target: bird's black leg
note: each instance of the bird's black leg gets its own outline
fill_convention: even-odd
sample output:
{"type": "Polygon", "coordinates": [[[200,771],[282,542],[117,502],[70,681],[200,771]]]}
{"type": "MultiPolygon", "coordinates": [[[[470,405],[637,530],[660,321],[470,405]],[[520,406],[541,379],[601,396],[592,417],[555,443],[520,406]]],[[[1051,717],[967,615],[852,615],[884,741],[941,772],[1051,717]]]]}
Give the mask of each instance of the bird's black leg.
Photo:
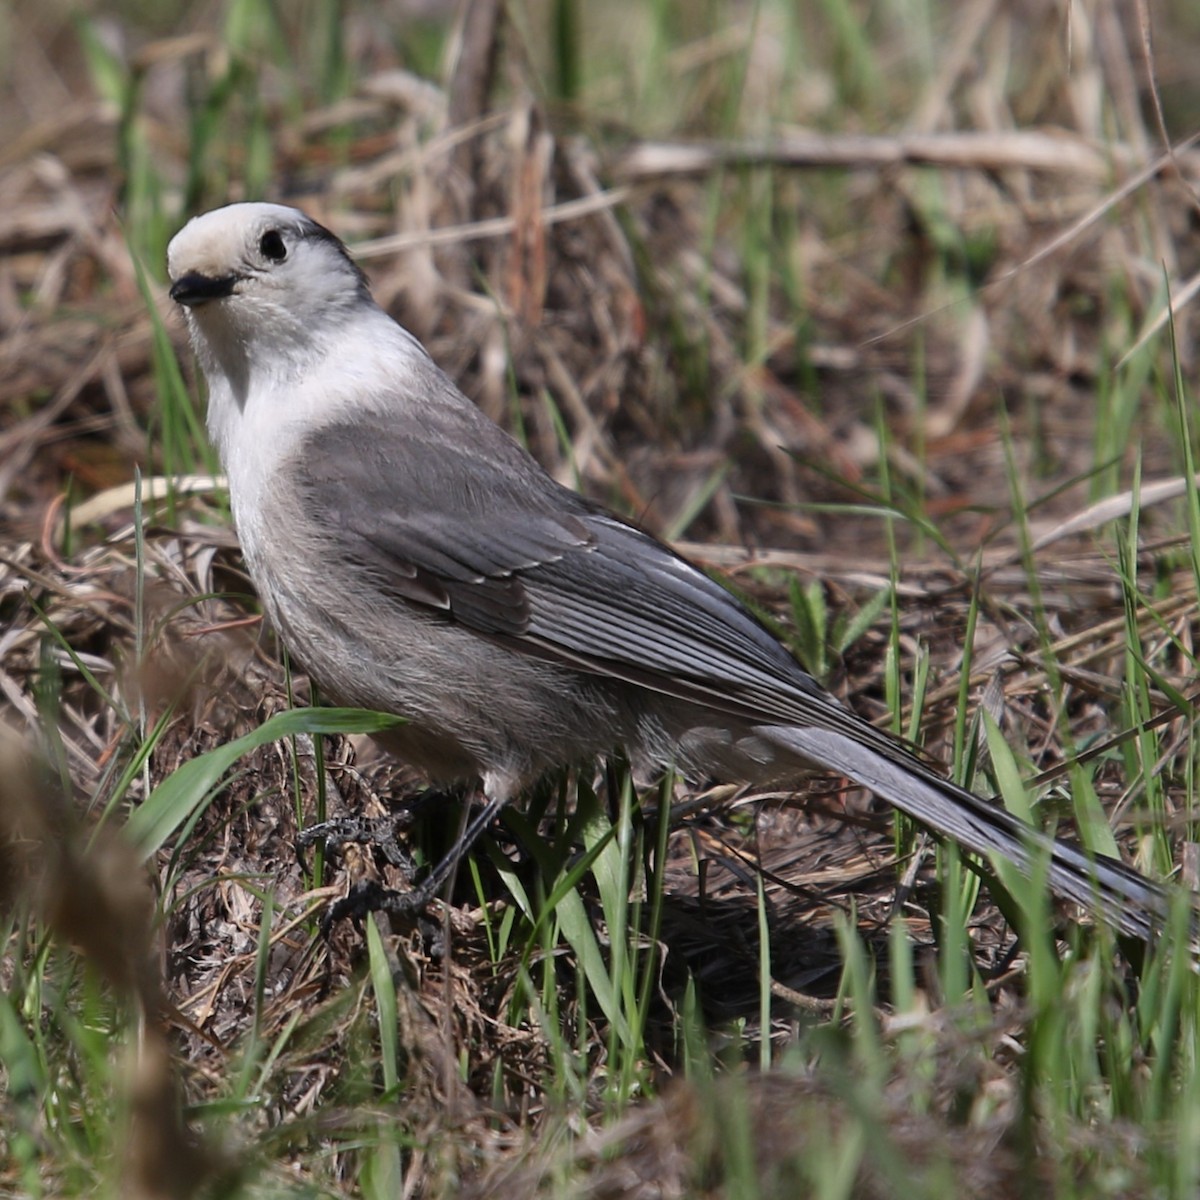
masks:
{"type": "MultiPolygon", "coordinates": [[[[452,877],[461,861],[504,807],[505,800],[489,798],[483,807],[464,828],[452,848],[424,879],[407,892],[398,892],[384,887],[372,880],[355,885],[346,897],[332,905],[322,925],[326,933],[336,923],[346,917],[360,919],[370,912],[385,912],[392,915],[419,916],[439,894],[444,885],[452,877]]],[[[355,842],[371,840],[359,836],[355,835],[344,840],[355,842]]]]}

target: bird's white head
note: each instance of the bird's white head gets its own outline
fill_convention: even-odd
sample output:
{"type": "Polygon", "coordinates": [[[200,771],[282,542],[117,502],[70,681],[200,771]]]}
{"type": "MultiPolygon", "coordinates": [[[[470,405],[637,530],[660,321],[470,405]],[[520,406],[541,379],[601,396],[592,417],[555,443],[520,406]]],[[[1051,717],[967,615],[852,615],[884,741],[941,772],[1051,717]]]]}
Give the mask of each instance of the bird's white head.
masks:
{"type": "Polygon", "coordinates": [[[285,431],[300,429],[359,395],[353,383],[368,368],[384,335],[400,329],[374,305],[365,278],[340,239],[300,210],[267,203],[240,203],[217,209],[191,219],[171,240],[167,254],[171,296],[184,310],[193,346],[208,383],[208,429],[228,472],[261,471],[286,442],[285,431]]]}
{"type": "Polygon", "coordinates": [[[167,247],[171,298],[184,307],[192,340],[211,384],[215,374],[225,376],[236,391],[248,386],[257,362],[285,366],[289,359],[301,366],[318,333],[334,334],[341,320],[351,320],[373,306],[365,278],[337,236],[299,210],[266,203],[239,203],[192,218],[167,247]]]}

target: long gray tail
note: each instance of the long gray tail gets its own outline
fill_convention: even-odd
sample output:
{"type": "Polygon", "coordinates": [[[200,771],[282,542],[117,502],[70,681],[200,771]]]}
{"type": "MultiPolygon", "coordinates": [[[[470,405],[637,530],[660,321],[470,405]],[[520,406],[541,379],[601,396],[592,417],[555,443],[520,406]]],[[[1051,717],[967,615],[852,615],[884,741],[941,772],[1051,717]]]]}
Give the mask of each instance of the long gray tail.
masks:
{"type": "Polygon", "coordinates": [[[941,777],[902,749],[882,739],[879,749],[847,733],[823,728],[774,726],[755,730],[758,734],[795,752],[801,759],[849,777],[934,832],[983,857],[993,855],[1011,862],[1028,875],[1048,857],[1048,884],[1057,894],[1097,913],[1121,933],[1147,941],[1164,924],[1172,904],[1168,891],[1113,858],[1089,855],[1077,846],[1046,836],[992,803],[941,777]]]}

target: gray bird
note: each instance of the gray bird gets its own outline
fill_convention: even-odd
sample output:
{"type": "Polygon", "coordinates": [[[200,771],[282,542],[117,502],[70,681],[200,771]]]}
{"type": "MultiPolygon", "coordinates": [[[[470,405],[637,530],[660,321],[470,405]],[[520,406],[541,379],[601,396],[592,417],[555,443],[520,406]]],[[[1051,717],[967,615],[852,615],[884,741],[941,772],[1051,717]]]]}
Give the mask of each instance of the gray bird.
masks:
{"type": "Polygon", "coordinates": [[[555,482],[528,454],[463,395],[414,338],[374,303],[364,276],[335,235],[297,209],[260,203],[231,205],[192,219],[168,246],[170,296],[181,305],[209,391],[208,427],[227,474],[233,514],[250,574],[280,638],[328,696],[340,703],[394,713],[408,722],[387,736],[387,746],[436,781],[480,781],[488,802],[466,835],[468,841],[519,791],[549,770],[624,748],[637,765],[676,766],[693,775],[759,783],[783,781],[815,768],[850,777],[933,831],[975,854],[1009,861],[1028,874],[1045,859],[1051,889],[1099,913],[1120,932],[1145,939],[1161,924],[1169,907],[1167,892],[1121,863],[1049,838],[944,777],[828,694],[732,595],[659,541],[555,482]]]}

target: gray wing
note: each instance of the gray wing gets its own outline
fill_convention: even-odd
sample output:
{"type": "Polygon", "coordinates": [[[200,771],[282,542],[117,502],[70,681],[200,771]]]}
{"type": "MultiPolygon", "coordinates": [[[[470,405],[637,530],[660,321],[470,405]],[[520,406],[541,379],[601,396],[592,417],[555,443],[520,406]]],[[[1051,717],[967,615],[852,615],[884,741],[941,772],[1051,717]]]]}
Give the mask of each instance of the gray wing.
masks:
{"type": "Polygon", "coordinates": [[[617,678],[753,720],[844,725],[848,712],[823,690],[730,593],[657,540],[558,485],[489,422],[485,454],[462,448],[465,440],[437,427],[400,438],[384,426],[334,426],[311,436],[297,457],[294,473],[309,519],[327,528],[330,548],[369,585],[401,602],[422,605],[480,633],[591,673],[617,678]]]}

